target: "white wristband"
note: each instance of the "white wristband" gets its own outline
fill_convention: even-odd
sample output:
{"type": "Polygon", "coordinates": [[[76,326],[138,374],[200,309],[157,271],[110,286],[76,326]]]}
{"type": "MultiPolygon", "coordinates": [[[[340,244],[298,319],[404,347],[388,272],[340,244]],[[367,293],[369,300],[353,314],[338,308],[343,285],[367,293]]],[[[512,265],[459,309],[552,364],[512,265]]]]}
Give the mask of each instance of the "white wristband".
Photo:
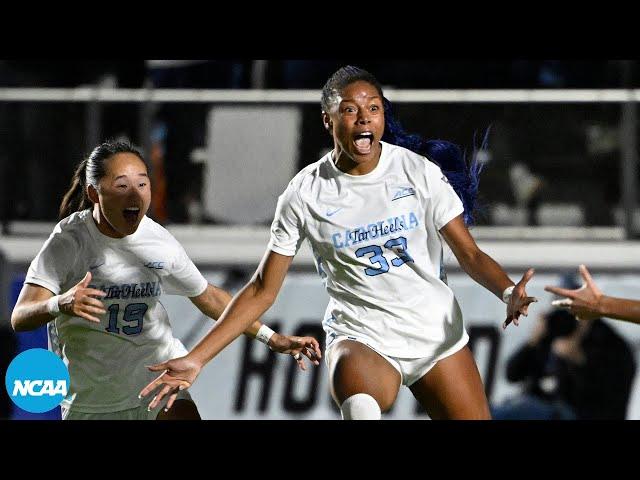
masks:
{"type": "Polygon", "coordinates": [[[51,297],[47,302],[46,306],[47,312],[51,315],[55,317],[59,316],[61,313],[59,307],[59,300],[60,296],[56,294],[56,296],[51,297]]]}
{"type": "Polygon", "coordinates": [[[513,285],[511,286],[506,288],[502,294],[502,299],[505,304],[508,304],[513,291],[515,287],[515,285],[513,285]]]}
{"type": "Polygon", "coordinates": [[[256,339],[261,342],[268,346],[268,343],[271,338],[275,333],[273,330],[266,325],[262,325],[259,329],[256,335],[256,339]]]}

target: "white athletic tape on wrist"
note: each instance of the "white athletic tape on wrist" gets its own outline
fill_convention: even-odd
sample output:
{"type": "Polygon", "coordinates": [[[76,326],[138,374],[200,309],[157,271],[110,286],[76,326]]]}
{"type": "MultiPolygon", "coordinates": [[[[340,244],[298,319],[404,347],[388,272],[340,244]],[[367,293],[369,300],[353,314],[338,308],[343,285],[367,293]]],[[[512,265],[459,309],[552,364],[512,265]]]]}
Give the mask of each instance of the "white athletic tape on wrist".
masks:
{"type": "Polygon", "coordinates": [[[47,302],[46,306],[47,312],[51,315],[55,317],[59,316],[61,313],[59,307],[59,295],[58,295],[51,297],[47,302]]]}
{"type": "Polygon", "coordinates": [[[502,295],[502,299],[505,304],[508,304],[513,291],[515,287],[515,285],[513,285],[511,286],[506,288],[504,291],[502,295]]]}
{"type": "Polygon", "coordinates": [[[268,343],[271,338],[275,333],[273,330],[266,325],[262,325],[258,331],[256,335],[256,339],[261,342],[268,346],[268,343]]]}

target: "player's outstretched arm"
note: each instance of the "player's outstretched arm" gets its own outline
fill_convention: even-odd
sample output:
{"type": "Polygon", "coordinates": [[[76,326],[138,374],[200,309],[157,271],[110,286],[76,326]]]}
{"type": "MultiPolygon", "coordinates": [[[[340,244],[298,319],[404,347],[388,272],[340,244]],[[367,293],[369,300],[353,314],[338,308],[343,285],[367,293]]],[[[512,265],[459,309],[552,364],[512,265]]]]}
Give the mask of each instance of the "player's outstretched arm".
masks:
{"type": "Polygon", "coordinates": [[[252,279],[230,302],[212,329],[186,356],[149,367],[153,371],[162,371],[161,375],[143,389],[139,395],[143,397],[160,387],[161,389],[150,404],[150,408],[155,408],[165,395],[172,394],[166,408],[170,408],[179,388],[187,388],[193,384],[202,367],[257,320],[274,303],[293,258],[268,250],[252,279]]]}
{"type": "MultiPolygon", "coordinates": [[[[320,365],[318,360],[321,356],[319,344],[315,338],[309,337],[286,336],[275,332],[257,320],[242,333],[266,344],[270,349],[279,353],[291,355],[297,362],[300,369],[306,370],[303,354],[315,365],[320,365]]],[[[215,320],[219,319],[232,298],[231,294],[225,290],[209,284],[203,293],[195,297],[189,298],[202,313],[215,320]]]]}
{"type": "Polygon", "coordinates": [[[516,285],[512,282],[499,264],[479,248],[464,223],[462,214],[452,220],[443,227],[440,232],[456,257],[462,269],[478,283],[486,288],[507,303],[507,314],[502,328],[506,328],[512,320],[517,327],[520,315],[528,316],[528,308],[530,304],[538,300],[534,297],[527,296],[526,285],[535,272],[530,268],[516,285]]]}

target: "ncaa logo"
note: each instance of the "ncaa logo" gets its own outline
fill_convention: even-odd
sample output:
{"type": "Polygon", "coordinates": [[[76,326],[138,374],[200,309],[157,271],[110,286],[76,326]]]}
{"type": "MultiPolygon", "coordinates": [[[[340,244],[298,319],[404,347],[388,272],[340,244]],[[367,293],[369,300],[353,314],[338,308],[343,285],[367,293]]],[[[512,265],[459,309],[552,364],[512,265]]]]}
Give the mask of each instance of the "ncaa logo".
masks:
{"type": "Polygon", "coordinates": [[[70,380],[67,368],[63,361],[56,354],[44,349],[37,348],[24,351],[14,358],[7,371],[5,379],[5,384],[8,394],[14,403],[23,410],[33,413],[41,413],[51,410],[59,405],[67,394],[70,380]]]}

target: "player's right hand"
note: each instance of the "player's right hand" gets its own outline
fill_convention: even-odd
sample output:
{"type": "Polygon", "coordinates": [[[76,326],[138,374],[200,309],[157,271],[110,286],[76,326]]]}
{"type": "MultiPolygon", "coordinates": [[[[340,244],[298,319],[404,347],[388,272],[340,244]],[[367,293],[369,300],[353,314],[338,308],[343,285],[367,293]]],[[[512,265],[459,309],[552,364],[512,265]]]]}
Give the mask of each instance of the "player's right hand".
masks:
{"type": "Polygon", "coordinates": [[[92,278],[91,272],[87,272],[84,278],[76,285],[60,296],[58,302],[60,311],[68,315],[80,317],[93,322],[100,323],[100,319],[95,316],[105,314],[106,310],[102,302],[98,299],[93,297],[104,297],[108,294],[101,290],[88,288],[92,278]]]}
{"type": "Polygon", "coordinates": [[[150,410],[156,407],[166,395],[170,394],[165,410],[170,409],[174,402],[179,391],[190,387],[198,376],[202,367],[199,363],[186,356],[177,358],[158,364],[146,367],[151,371],[162,371],[160,375],[141,390],[138,398],[143,398],[158,388],[165,385],[153,398],[148,407],[150,410]]]}

